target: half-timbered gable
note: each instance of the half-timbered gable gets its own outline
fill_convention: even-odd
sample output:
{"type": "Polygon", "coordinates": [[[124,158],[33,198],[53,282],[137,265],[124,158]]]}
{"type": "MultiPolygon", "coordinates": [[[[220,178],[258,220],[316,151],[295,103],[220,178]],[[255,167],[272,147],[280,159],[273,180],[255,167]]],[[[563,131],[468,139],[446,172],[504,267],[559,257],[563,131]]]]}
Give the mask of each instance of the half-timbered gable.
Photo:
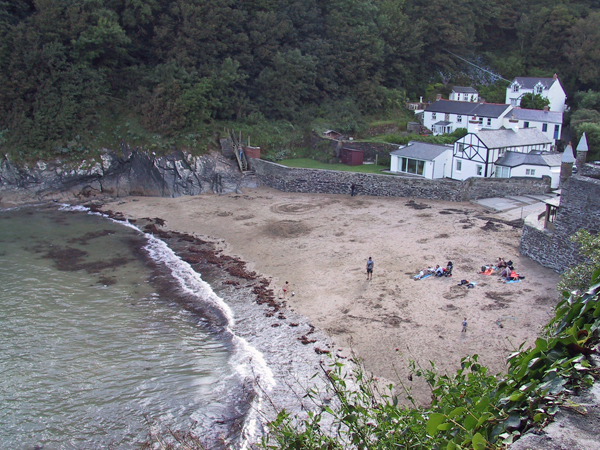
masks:
{"type": "Polygon", "coordinates": [[[470,133],[455,142],[450,177],[454,179],[462,180],[472,177],[494,177],[495,162],[508,151],[520,153],[528,153],[533,150],[546,151],[551,150],[552,140],[535,128],[519,130],[510,129],[490,130],[482,130],[477,133],[470,133]]]}

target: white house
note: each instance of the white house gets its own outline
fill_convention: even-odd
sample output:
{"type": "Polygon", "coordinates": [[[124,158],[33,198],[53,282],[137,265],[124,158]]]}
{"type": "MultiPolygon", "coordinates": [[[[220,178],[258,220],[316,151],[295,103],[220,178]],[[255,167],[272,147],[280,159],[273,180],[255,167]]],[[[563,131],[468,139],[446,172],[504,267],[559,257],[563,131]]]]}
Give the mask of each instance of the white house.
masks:
{"type": "Polygon", "coordinates": [[[549,153],[534,150],[528,153],[522,153],[510,151],[506,151],[495,163],[495,177],[502,178],[526,177],[537,178],[541,178],[545,176],[551,177],[551,187],[554,189],[559,187],[562,154],[558,153],[549,153]]]}
{"type": "Polygon", "coordinates": [[[391,158],[390,169],[391,172],[410,174],[424,177],[429,179],[444,178],[449,171],[452,157],[453,145],[440,145],[411,141],[406,146],[402,146],[390,153],[391,158]]]}
{"type": "Polygon", "coordinates": [[[505,102],[513,106],[520,106],[522,96],[529,93],[538,94],[550,100],[550,111],[560,112],[564,112],[566,108],[566,94],[561,85],[556,73],[553,78],[521,77],[516,77],[507,88],[505,102]]]}
{"type": "Polygon", "coordinates": [[[511,108],[510,105],[486,103],[479,103],[438,99],[427,107],[423,114],[423,125],[432,131],[434,135],[450,133],[459,128],[466,128],[468,132],[476,132],[481,129],[497,129],[503,126],[503,120],[505,116],[511,108]]]}
{"type": "Polygon", "coordinates": [[[539,130],[556,144],[556,140],[560,139],[562,129],[563,117],[563,113],[555,111],[523,109],[516,107],[509,111],[505,116],[503,121],[505,128],[536,128],[539,130]]]}
{"type": "Polygon", "coordinates": [[[458,101],[479,102],[479,95],[477,90],[471,87],[454,86],[449,96],[449,100],[458,101]]]}
{"type": "Polygon", "coordinates": [[[481,130],[477,133],[470,133],[459,139],[454,143],[453,156],[449,177],[458,180],[462,180],[472,177],[492,177],[496,176],[495,162],[508,151],[525,154],[535,150],[546,152],[550,151],[553,141],[545,136],[542,132],[535,128],[526,128],[522,129],[481,130]]]}

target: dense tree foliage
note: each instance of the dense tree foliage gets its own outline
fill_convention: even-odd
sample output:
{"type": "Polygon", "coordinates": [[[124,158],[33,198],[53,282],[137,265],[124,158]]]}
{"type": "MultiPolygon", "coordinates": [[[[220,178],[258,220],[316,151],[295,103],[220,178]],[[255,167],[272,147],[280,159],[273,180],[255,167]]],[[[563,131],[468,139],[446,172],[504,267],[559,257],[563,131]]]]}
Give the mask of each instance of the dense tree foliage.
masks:
{"type": "MultiPolygon", "coordinates": [[[[353,129],[362,115],[397,110],[407,97],[417,99],[429,84],[455,82],[486,85],[498,79],[467,64],[462,57],[504,78],[559,74],[570,98],[576,91],[600,91],[600,2],[596,0],[533,0],[527,4],[514,0],[490,4],[481,0],[454,2],[447,0],[280,0],[0,0],[0,138],[6,150],[16,150],[32,156],[55,153],[76,153],[89,146],[104,145],[103,136],[126,140],[130,134],[115,131],[118,122],[132,121],[147,133],[170,137],[193,134],[223,120],[252,122],[285,120],[300,124],[333,113],[340,128],[353,129]]],[[[498,86],[486,94],[493,99],[500,98],[498,86]]]]}

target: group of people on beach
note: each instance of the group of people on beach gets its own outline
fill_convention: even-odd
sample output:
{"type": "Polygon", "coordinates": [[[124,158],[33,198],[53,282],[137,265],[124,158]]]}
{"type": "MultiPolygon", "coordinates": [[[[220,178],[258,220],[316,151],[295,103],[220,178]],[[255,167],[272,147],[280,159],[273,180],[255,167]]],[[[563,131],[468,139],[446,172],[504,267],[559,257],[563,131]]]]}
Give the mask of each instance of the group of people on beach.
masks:
{"type": "Polygon", "coordinates": [[[438,265],[434,267],[427,267],[423,269],[416,275],[412,278],[416,281],[427,277],[433,275],[437,277],[452,277],[453,263],[449,260],[445,268],[438,265]]]}
{"type": "Polygon", "coordinates": [[[498,257],[498,261],[494,266],[493,264],[482,266],[480,274],[487,275],[492,275],[495,271],[499,271],[499,281],[508,282],[516,282],[525,278],[517,273],[515,269],[514,264],[512,260],[506,261],[502,258],[498,257]]]}

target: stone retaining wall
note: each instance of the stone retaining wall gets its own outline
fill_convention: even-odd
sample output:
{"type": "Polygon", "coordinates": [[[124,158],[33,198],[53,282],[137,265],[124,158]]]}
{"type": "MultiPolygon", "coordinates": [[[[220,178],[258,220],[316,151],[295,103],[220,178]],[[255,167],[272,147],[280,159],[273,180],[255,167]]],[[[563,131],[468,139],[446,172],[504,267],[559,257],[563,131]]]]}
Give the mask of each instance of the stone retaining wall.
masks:
{"type": "Polygon", "coordinates": [[[509,195],[539,194],[550,191],[550,179],[532,179],[528,178],[518,179],[487,179],[479,178],[462,181],[447,179],[432,180],[416,177],[336,171],[316,169],[291,168],[278,164],[262,160],[252,160],[252,167],[255,171],[261,184],[286,192],[349,194],[351,182],[355,184],[359,195],[411,197],[451,201],[467,201],[481,198],[502,197],[509,195]]]}
{"type": "MultiPolygon", "coordinates": [[[[520,244],[521,253],[540,263],[561,273],[571,266],[582,262],[577,245],[570,241],[570,237],[582,228],[596,235],[600,230],[600,179],[581,175],[576,175],[569,178],[562,186],[561,202],[555,220],[555,227],[553,232],[543,229],[543,225],[529,215],[526,219],[520,244]]],[[[583,172],[594,176],[594,171],[583,172]]]]}

